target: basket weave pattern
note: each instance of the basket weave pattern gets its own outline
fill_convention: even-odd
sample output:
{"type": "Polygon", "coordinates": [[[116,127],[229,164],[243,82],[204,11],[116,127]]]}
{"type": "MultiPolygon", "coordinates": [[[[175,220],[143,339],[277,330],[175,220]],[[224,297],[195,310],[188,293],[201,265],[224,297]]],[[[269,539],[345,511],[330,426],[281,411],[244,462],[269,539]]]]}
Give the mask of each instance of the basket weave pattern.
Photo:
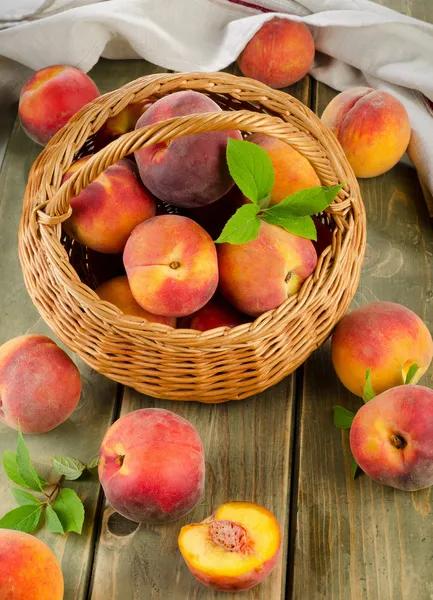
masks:
{"type": "Polygon", "coordinates": [[[365,247],[365,214],[357,182],[340,146],[312,111],[294,98],[252,80],[223,73],[192,74],[162,74],[146,76],[95,100],[81,110],[51,141],[35,161],[29,176],[19,234],[19,255],[27,289],[40,314],[64,343],[95,370],[118,382],[158,398],[215,402],[244,398],[264,390],[294,371],[328,337],[338,320],[345,314],[358,284],[365,247]],[[80,277],[71,262],[71,244],[62,244],[61,224],[70,214],[69,199],[77,194],[111,164],[144,146],[189,134],[235,128],[246,133],[259,132],[276,137],[288,143],[310,161],[323,185],[347,183],[325,215],[334,228],[332,244],[321,255],[314,273],[306,281],[297,295],[288,299],[279,307],[262,315],[252,323],[204,332],[171,329],[167,326],[124,315],[114,305],[102,301],[80,277]],[[193,89],[207,94],[223,108],[223,112],[194,115],[164,121],[124,135],[98,152],[62,186],[62,177],[107,119],[118,114],[126,105],[186,89],[193,89]]]}

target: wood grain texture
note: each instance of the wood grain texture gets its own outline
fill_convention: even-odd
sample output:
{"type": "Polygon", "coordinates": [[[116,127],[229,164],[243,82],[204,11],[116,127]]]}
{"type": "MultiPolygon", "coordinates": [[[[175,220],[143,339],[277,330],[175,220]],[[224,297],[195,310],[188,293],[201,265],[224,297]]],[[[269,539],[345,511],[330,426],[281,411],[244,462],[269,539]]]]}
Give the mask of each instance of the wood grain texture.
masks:
{"type": "MultiPolygon", "coordinates": [[[[433,584],[430,567],[433,554],[433,525],[431,517],[432,493],[430,489],[412,493],[407,493],[377,484],[364,475],[352,482],[350,472],[351,460],[347,433],[333,426],[333,405],[339,404],[356,411],[362,403],[339,384],[333,368],[327,342],[303,366],[302,391],[298,400],[298,422],[295,464],[299,470],[293,503],[297,505],[296,518],[293,523],[296,533],[292,539],[293,562],[289,580],[289,597],[295,600],[406,600],[410,598],[429,600],[433,597],[433,584]]],[[[432,332],[433,328],[433,292],[432,288],[433,236],[426,207],[414,168],[403,162],[382,176],[360,182],[367,213],[367,250],[359,289],[352,304],[353,308],[377,300],[388,300],[404,304],[421,316],[432,332]]],[[[336,92],[325,86],[317,85],[313,109],[320,115],[336,92]]],[[[420,382],[430,388],[433,383],[433,367],[420,382]]]]}
{"type": "Polygon", "coordinates": [[[293,386],[293,378],[287,378],[281,384],[251,399],[219,405],[203,405],[196,403],[157,401],[126,388],[123,396],[122,414],[141,408],[156,406],[170,410],[186,418],[195,426],[203,441],[206,459],[206,477],[205,492],[201,502],[190,514],[176,522],[161,526],[136,526],[106,507],[96,557],[91,600],[120,600],[128,598],[184,600],[226,599],[226,594],[212,591],[195,580],[185,565],[177,546],[177,539],[181,526],[193,522],[199,522],[214,512],[219,505],[229,500],[248,500],[265,506],[275,514],[284,536],[282,559],[269,578],[252,591],[229,595],[235,600],[270,599],[277,600],[284,597],[289,490],[293,386]]]}
{"type": "MultiPolygon", "coordinates": [[[[177,539],[181,526],[193,522],[197,522],[210,515],[221,504],[229,500],[247,500],[262,504],[275,513],[283,534],[283,551],[281,559],[270,577],[259,586],[247,592],[229,595],[234,600],[277,600],[285,597],[290,481],[290,467],[292,447],[294,380],[292,375],[270,390],[252,398],[220,405],[157,401],[126,388],[123,395],[121,415],[140,408],[155,406],[168,409],[188,419],[197,429],[203,440],[206,456],[206,487],[203,499],[193,512],[177,522],[163,526],[137,526],[119,516],[111,507],[106,506],[99,539],[97,543],[91,594],[92,600],[120,600],[132,598],[151,600],[220,600],[227,598],[227,594],[212,591],[196,581],[187,568],[177,547],[177,539]]],[[[287,91],[307,104],[309,95],[309,82],[307,78],[287,91]]]]}
{"type": "MultiPolygon", "coordinates": [[[[17,254],[17,232],[25,186],[30,166],[41,149],[26,136],[17,119],[10,138],[0,177],[0,292],[0,344],[13,337],[29,333],[38,333],[47,335],[59,343],[51,331],[40,318],[27,293],[23,280],[17,254]]],[[[72,355],[81,373],[83,389],[79,406],[69,420],[49,433],[25,437],[40,472],[52,480],[58,479],[51,467],[51,456],[56,455],[69,455],[86,462],[98,454],[101,438],[113,420],[116,407],[116,384],[93,371],[81,361],[72,355]]],[[[36,534],[51,547],[60,561],[65,581],[65,600],[81,600],[86,597],[93,556],[94,539],[99,517],[100,501],[100,486],[96,475],[86,475],[81,481],[67,484],[78,492],[84,503],[87,512],[82,536],[72,533],[65,537],[52,534],[45,530],[41,530],[36,534]]],[[[16,506],[8,489],[10,483],[0,466],[0,481],[1,515],[16,506]]],[[[8,449],[14,450],[16,446],[16,432],[0,424],[0,453],[8,449]]],[[[97,66],[91,74],[102,92],[108,91],[106,71],[97,66]]],[[[111,63],[117,79],[121,80],[124,75],[120,64],[111,63]]]]}

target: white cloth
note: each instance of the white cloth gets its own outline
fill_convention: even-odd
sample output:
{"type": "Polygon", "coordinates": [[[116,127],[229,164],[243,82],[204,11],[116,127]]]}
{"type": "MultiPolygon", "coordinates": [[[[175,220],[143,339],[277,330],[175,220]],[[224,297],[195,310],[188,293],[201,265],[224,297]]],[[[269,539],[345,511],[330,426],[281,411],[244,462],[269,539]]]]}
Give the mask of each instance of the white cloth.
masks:
{"type": "Polygon", "coordinates": [[[31,71],[52,64],[69,64],[88,72],[101,56],[112,59],[142,57],[160,66],[177,71],[216,71],[226,67],[236,59],[247,42],[266,20],[272,19],[275,13],[305,22],[314,36],[317,52],[316,59],[310,74],[339,91],[358,85],[366,85],[391,92],[403,102],[409,114],[413,133],[409,153],[422,179],[433,193],[433,114],[429,111],[427,98],[433,101],[433,25],[403,15],[366,0],[68,0],[0,0],[0,62],[0,98],[16,95],[31,71]]]}

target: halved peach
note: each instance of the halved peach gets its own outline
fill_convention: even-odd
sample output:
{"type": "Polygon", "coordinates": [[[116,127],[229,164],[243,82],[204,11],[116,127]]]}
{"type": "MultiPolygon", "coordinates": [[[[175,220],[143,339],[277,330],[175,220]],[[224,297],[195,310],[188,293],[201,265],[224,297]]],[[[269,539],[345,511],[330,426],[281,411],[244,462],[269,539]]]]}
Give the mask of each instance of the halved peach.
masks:
{"type": "Polygon", "coordinates": [[[231,592],[249,589],[263,581],[275,566],[279,556],[281,538],[279,526],[273,514],[261,506],[247,502],[228,502],[219,507],[216,513],[201,523],[184,526],[181,530],[178,541],[181,553],[193,575],[202,583],[217,590],[231,592]]]}

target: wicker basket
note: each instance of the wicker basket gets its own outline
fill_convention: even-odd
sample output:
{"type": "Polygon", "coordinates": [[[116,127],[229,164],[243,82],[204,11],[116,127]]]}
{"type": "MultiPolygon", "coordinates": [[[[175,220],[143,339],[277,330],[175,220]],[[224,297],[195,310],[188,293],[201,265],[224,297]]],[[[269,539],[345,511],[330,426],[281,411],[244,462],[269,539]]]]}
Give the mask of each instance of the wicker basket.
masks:
{"type": "Polygon", "coordinates": [[[272,386],[297,368],[328,337],[338,320],[345,314],[358,284],[365,246],[365,213],[356,179],[338,143],[311,110],[285,93],[273,90],[256,81],[223,73],[192,74],[160,74],[143,77],[88,104],[52,139],[32,166],[26,190],[19,237],[19,255],[28,292],[41,315],[63,342],[95,370],[116,381],[158,398],[215,402],[244,398],[272,386]],[[163,325],[124,315],[112,304],[101,301],[92,289],[86,249],[62,236],[61,224],[70,214],[69,200],[110,165],[143,146],[193,133],[236,128],[244,132],[261,132],[284,140],[310,161],[324,186],[346,181],[346,185],[324,215],[333,226],[333,242],[320,256],[314,273],[304,283],[299,293],[252,322],[231,329],[221,328],[201,333],[193,330],[175,330],[163,325]],[[175,118],[126,134],[98,152],[61,187],[62,177],[76,157],[88,152],[95,134],[109,117],[116,115],[128,104],[186,89],[192,89],[207,94],[223,108],[222,112],[175,118]]]}

